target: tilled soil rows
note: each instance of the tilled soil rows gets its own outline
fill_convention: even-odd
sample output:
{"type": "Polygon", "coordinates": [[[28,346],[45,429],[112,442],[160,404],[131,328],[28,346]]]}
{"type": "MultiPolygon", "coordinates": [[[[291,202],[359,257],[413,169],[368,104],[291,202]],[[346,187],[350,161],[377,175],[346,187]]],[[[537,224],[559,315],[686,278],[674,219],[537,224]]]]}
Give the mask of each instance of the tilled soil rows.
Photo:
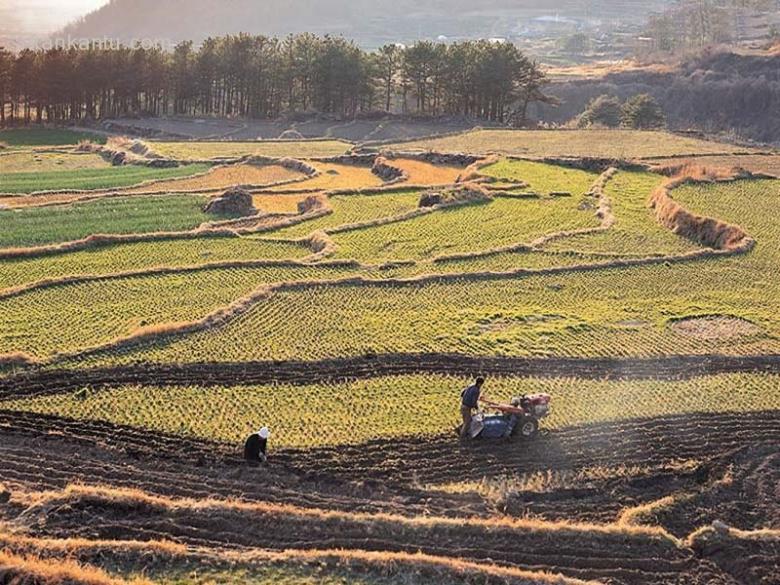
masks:
{"type": "Polygon", "coordinates": [[[577,487],[514,496],[504,511],[524,518],[528,512],[552,520],[613,522],[621,507],[645,503],[679,491],[695,496],[686,505],[661,510],[641,525],[669,527],[680,537],[719,518],[753,527],[779,516],[774,496],[777,474],[776,439],[780,434],[780,411],[758,412],[745,419],[737,414],[693,415],[580,426],[548,433],[534,440],[459,446],[454,435],[371,442],[352,447],[273,451],[270,467],[247,468],[238,457],[239,446],[206,441],[122,426],[0,410],[0,475],[11,490],[59,492],[69,485],[110,486],[106,494],[75,491],[45,507],[0,506],[0,517],[26,527],[33,536],[98,538],[112,540],[169,540],[216,549],[339,549],[416,552],[547,571],[614,584],[733,583],[732,573],[761,580],[773,576],[772,545],[766,544],[751,550],[751,562],[736,562],[715,546],[701,544],[702,552],[679,546],[651,528],[621,531],[526,524],[491,523],[496,516],[492,504],[475,493],[447,493],[425,486],[517,473],[641,465],[662,470],[664,463],[692,460],[701,464],[682,474],[660,471],[577,487]],[[174,499],[169,504],[113,497],[111,489],[124,487],[174,499]],[[240,502],[209,503],[210,498],[240,502]]]}
{"type": "Polygon", "coordinates": [[[780,355],[731,356],[711,355],[624,359],[602,358],[541,358],[481,357],[458,354],[382,354],[382,355],[332,359],[317,361],[279,361],[228,363],[144,364],[105,368],[32,371],[0,378],[0,400],[52,394],[86,387],[97,388],[127,384],[150,385],[193,385],[208,386],[251,385],[271,383],[312,384],[403,374],[432,373],[461,376],[465,375],[561,377],[577,377],[587,379],[685,379],[705,375],[742,372],[780,372],[780,355]]]}

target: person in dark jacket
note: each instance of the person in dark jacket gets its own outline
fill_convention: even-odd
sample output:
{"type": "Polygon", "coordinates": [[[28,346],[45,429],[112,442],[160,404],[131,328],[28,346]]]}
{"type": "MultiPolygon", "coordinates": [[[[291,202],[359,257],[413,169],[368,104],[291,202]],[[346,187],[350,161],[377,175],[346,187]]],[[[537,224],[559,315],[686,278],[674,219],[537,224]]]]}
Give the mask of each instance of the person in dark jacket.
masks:
{"type": "Polygon", "coordinates": [[[244,457],[247,462],[254,465],[261,463],[264,464],[267,462],[267,445],[270,434],[268,427],[264,426],[256,433],[254,433],[247,438],[244,448],[244,457]]]}
{"type": "Polygon", "coordinates": [[[480,377],[475,380],[475,383],[462,391],[461,396],[461,413],[463,421],[461,429],[461,439],[466,439],[470,438],[470,430],[473,412],[477,407],[480,399],[482,386],[484,383],[484,378],[480,377]]]}

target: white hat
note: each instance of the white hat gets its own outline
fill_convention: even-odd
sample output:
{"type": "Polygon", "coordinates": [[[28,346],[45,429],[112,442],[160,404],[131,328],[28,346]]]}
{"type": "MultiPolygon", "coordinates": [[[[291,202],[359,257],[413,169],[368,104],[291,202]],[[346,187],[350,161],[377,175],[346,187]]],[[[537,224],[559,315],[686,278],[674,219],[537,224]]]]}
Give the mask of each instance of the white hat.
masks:
{"type": "Polygon", "coordinates": [[[260,429],[258,433],[260,437],[264,439],[268,439],[270,436],[270,430],[265,426],[260,429]]]}

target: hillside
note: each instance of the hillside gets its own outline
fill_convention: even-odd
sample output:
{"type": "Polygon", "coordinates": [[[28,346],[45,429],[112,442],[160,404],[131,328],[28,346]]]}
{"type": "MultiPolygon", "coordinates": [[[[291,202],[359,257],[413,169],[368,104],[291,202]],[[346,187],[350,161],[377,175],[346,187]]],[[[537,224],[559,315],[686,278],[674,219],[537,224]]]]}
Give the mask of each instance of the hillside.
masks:
{"type": "Polygon", "coordinates": [[[669,127],[676,129],[696,129],[714,134],[719,133],[770,143],[780,143],[780,51],[767,51],[754,53],[712,52],[686,61],[675,67],[650,67],[611,73],[595,78],[556,82],[547,90],[562,102],[556,106],[540,106],[531,112],[538,119],[546,122],[561,123],[567,122],[583,111],[591,99],[603,94],[614,95],[624,99],[639,93],[650,93],[660,102],[666,114],[669,127]]]}
{"type": "Polygon", "coordinates": [[[456,38],[493,37],[514,37],[523,33],[524,21],[545,16],[581,19],[591,24],[597,20],[592,15],[629,16],[633,18],[665,4],[665,0],[642,2],[635,0],[622,0],[615,2],[597,0],[586,6],[576,0],[556,0],[552,3],[535,0],[519,3],[508,0],[487,0],[476,5],[464,0],[398,0],[390,12],[387,5],[369,0],[233,0],[228,4],[199,0],[113,0],[108,4],[66,29],[72,36],[93,38],[106,36],[126,40],[142,38],[170,41],[186,39],[201,40],[207,36],[241,32],[282,36],[298,32],[341,34],[367,47],[378,46],[386,42],[409,42],[418,38],[436,38],[440,35],[456,38]]]}

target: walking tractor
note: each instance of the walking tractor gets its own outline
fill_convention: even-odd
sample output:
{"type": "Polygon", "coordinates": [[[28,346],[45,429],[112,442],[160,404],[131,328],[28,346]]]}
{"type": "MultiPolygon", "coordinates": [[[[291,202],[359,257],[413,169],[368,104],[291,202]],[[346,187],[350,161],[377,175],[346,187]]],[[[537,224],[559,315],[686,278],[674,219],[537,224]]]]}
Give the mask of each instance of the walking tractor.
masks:
{"type": "Polygon", "coordinates": [[[489,414],[480,411],[472,419],[470,434],[473,439],[498,439],[519,436],[523,438],[531,438],[539,432],[539,421],[549,415],[551,410],[551,396],[543,393],[524,395],[512,398],[508,405],[486,400],[480,402],[496,412],[489,414]]]}

